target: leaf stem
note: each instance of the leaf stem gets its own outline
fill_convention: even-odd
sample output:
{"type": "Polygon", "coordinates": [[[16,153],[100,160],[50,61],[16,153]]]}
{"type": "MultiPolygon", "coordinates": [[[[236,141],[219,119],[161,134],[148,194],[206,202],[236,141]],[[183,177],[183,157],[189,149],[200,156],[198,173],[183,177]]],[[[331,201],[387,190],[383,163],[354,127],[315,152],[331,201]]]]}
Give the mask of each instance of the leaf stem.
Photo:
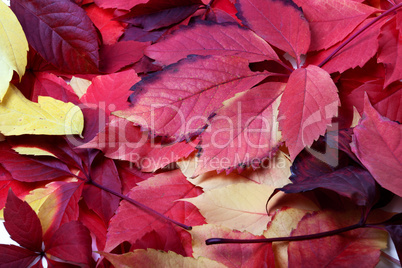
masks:
{"type": "Polygon", "coordinates": [[[344,47],[359,35],[365,31],[368,28],[389,14],[399,8],[402,7],[402,3],[401,3],[397,5],[396,5],[383,13],[367,24],[363,27],[357,32],[351,36],[340,45],[326,58],[319,64],[318,63],[318,67],[322,67],[324,65],[337,53],[344,47]]]}
{"type": "Polygon", "coordinates": [[[90,180],[86,182],[96,187],[112,194],[132,204],[145,211],[155,215],[164,219],[186,230],[192,230],[192,226],[189,226],[174,220],[151,208],[140,203],[139,202],[124,195],[101,185],[92,180],[90,180]]]}
{"type": "Polygon", "coordinates": [[[360,228],[366,227],[364,223],[358,223],[353,225],[334,230],[318,233],[313,234],[296,236],[280,237],[271,238],[253,239],[235,239],[215,238],[211,238],[206,240],[206,245],[221,244],[235,243],[237,244],[260,243],[282,242],[283,241],[298,241],[316,239],[334,235],[360,228]]]}

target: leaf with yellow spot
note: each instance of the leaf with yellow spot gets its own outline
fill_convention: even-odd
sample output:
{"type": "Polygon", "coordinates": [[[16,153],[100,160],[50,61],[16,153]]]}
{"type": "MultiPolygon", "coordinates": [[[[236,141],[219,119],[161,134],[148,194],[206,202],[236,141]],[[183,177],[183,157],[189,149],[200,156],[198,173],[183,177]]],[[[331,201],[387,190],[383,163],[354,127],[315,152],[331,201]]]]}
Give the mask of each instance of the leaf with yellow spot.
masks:
{"type": "Polygon", "coordinates": [[[227,266],[204,257],[200,257],[196,259],[189,257],[185,257],[174,252],[170,251],[168,252],[160,251],[150,248],[146,250],[142,249],[138,249],[132,252],[127,253],[123,254],[114,254],[103,252],[100,253],[116,267],[120,267],[124,268],[133,267],[133,263],[137,267],[184,267],[193,268],[206,267],[223,268],[227,266]]]}
{"type": "Polygon", "coordinates": [[[36,147],[17,146],[12,148],[14,151],[22,155],[42,156],[51,156],[57,158],[55,155],[50,152],[40,148],[36,147]]]}
{"type": "Polygon", "coordinates": [[[27,63],[27,52],[29,49],[27,40],[22,28],[16,16],[4,2],[0,1],[0,102],[2,101],[9,87],[9,83],[13,76],[13,71],[15,70],[21,78],[24,74],[27,63]]]}
{"type": "Polygon", "coordinates": [[[58,135],[81,134],[84,126],[84,119],[83,114],[79,107],[71,103],[66,103],[51,97],[39,96],[38,103],[32,102],[25,98],[21,92],[14,86],[10,85],[9,89],[0,105],[0,132],[5,135],[41,134],[48,135],[58,135]]]}

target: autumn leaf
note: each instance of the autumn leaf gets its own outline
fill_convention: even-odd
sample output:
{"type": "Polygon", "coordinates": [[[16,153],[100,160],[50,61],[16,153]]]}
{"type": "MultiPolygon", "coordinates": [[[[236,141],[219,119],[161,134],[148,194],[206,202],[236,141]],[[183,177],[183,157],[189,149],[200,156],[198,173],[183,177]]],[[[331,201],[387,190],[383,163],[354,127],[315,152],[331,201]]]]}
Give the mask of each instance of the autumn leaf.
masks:
{"type": "Polygon", "coordinates": [[[125,118],[151,131],[153,135],[167,136],[169,138],[190,138],[199,132],[206,124],[209,117],[222,106],[222,102],[238,93],[246,90],[268,76],[268,73],[253,72],[249,69],[247,60],[231,56],[213,56],[209,57],[189,57],[176,64],[170,65],[162,71],[146,77],[132,87],[134,93],[129,97],[134,106],[125,110],[114,112],[114,115],[125,118]]]}
{"type": "Polygon", "coordinates": [[[353,141],[351,145],[353,151],[366,168],[368,169],[379,184],[398,195],[402,197],[402,182],[399,175],[401,171],[402,164],[402,150],[401,139],[402,127],[399,123],[390,121],[390,120],[381,116],[371,105],[366,94],[363,116],[359,123],[354,130],[353,141]]]}
{"type": "Polygon", "coordinates": [[[10,6],[20,22],[27,36],[29,44],[45,59],[61,70],[70,73],[97,73],[99,64],[99,55],[98,51],[99,47],[97,34],[93,24],[86,14],[84,10],[71,1],[65,0],[56,2],[40,0],[30,1],[22,0],[10,1],[10,6]]]}
{"type": "Polygon", "coordinates": [[[9,83],[13,76],[13,71],[16,71],[21,78],[24,74],[27,63],[27,58],[28,44],[25,35],[19,22],[16,17],[10,9],[5,3],[1,2],[0,5],[0,25],[1,23],[0,32],[0,56],[1,60],[0,67],[0,102],[2,101],[9,87],[9,83]]]}
{"type": "Polygon", "coordinates": [[[310,146],[319,136],[325,133],[326,128],[331,122],[332,117],[336,116],[339,103],[339,98],[337,94],[337,89],[335,85],[327,72],[314,65],[310,65],[305,68],[301,68],[294,71],[289,78],[289,80],[284,92],[279,109],[279,126],[286,144],[289,149],[291,158],[294,159],[299,152],[306,146],[310,146]]]}
{"type": "Polygon", "coordinates": [[[120,255],[113,254],[102,252],[101,255],[111,262],[114,266],[119,267],[130,267],[134,263],[137,265],[144,267],[159,267],[163,266],[168,267],[213,267],[222,268],[226,266],[215,261],[208,259],[204,257],[200,257],[196,259],[189,257],[184,257],[171,251],[167,252],[158,251],[153,249],[149,249],[145,250],[139,249],[132,252],[120,255]]]}
{"type": "Polygon", "coordinates": [[[77,134],[81,134],[83,129],[83,115],[80,108],[70,103],[66,103],[50,97],[38,97],[38,104],[27,100],[15,86],[11,85],[0,106],[0,116],[2,123],[0,127],[0,132],[5,135],[41,134],[54,135],[77,134]]]}

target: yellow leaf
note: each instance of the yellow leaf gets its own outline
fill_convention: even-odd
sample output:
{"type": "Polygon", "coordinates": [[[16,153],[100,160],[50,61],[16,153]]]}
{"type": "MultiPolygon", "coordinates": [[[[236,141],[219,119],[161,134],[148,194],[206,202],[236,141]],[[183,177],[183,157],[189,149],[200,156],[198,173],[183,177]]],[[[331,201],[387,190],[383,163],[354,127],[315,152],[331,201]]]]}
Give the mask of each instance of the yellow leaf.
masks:
{"type": "Polygon", "coordinates": [[[114,267],[126,268],[137,267],[155,267],[174,268],[178,267],[199,268],[222,268],[227,267],[222,264],[204,257],[200,257],[196,259],[191,257],[185,257],[176,253],[171,251],[167,252],[157,250],[149,248],[146,250],[142,249],[138,249],[128,253],[122,254],[114,254],[103,252],[99,253],[102,255],[109,261],[111,262],[114,267]]]}
{"type": "Polygon", "coordinates": [[[50,152],[37,147],[31,147],[17,146],[12,148],[14,151],[22,155],[26,155],[41,156],[51,156],[57,158],[55,155],[50,152]]]}
{"type": "Polygon", "coordinates": [[[2,101],[9,87],[9,83],[12,78],[14,69],[21,78],[24,75],[27,62],[28,43],[26,37],[18,20],[11,10],[4,2],[0,1],[0,102],[2,101]]]}
{"type": "Polygon", "coordinates": [[[50,135],[58,135],[81,134],[83,129],[84,121],[83,114],[79,107],[71,103],[65,103],[50,97],[38,96],[38,103],[32,102],[25,98],[19,90],[11,84],[0,106],[0,132],[5,135],[41,134],[50,135]]]}
{"type": "Polygon", "coordinates": [[[215,189],[206,192],[201,195],[194,198],[182,199],[196,205],[208,223],[223,225],[229,228],[241,231],[247,231],[255,235],[261,235],[267,227],[270,218],[266,212],[266,203],[268,198],[275,188],[271,186],[252,183],[238,183],[215,189]]]}
{"type": "Polygon", "coordinates": [[[71,87],[78,97],[81,98],[86,92],[88,88],[92,83],[91,81],[73,76],[69,83],[71,87]]]}

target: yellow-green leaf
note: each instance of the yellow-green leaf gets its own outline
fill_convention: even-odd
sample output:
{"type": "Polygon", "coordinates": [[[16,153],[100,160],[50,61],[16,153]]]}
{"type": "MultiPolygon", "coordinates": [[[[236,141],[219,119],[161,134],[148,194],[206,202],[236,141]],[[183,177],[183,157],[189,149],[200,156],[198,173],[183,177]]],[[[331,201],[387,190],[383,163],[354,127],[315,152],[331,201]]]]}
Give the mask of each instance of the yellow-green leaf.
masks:
{"type": "Polygon", "coordinates": [[[178,267],[195,268],[223,268],[227,266],[204,257],[200,257],[196,259],[191,257],[185,257],[176,253],[171,251],[167,252],[160,251],[153,249],[149,248],[146,250],[142,249],[138,249],[132,252],[127,253],[118,255],[104,252],[101,252],[101,256],[102,255],[116,267],[124,268],[139,267],[157,267],[174,268],[178,267]]]}
{"type": "Polygon", "coordinates": [[[66,103],[50,97],[38,96],[38,103],[32,102],[25,98],[21,92],[14,86],[10,84],[10,86],[0,106],[0,132],[5,135],[41,134],[46,135],[58,135],[81,134],[83,129],[84,119],[83,114],[79,107],[71,103],[66,103]]]}
{"type": "Polygon", "coordinates": [[[27,52],[29,48],[26,37],[18,20],[15,15],[11,10],[4,2],[0,1],[0,102],[2,101],[6,93],[13,75],[13,71],[15,70],[21,78],[24,74],[27,63],[27,52]]]}

